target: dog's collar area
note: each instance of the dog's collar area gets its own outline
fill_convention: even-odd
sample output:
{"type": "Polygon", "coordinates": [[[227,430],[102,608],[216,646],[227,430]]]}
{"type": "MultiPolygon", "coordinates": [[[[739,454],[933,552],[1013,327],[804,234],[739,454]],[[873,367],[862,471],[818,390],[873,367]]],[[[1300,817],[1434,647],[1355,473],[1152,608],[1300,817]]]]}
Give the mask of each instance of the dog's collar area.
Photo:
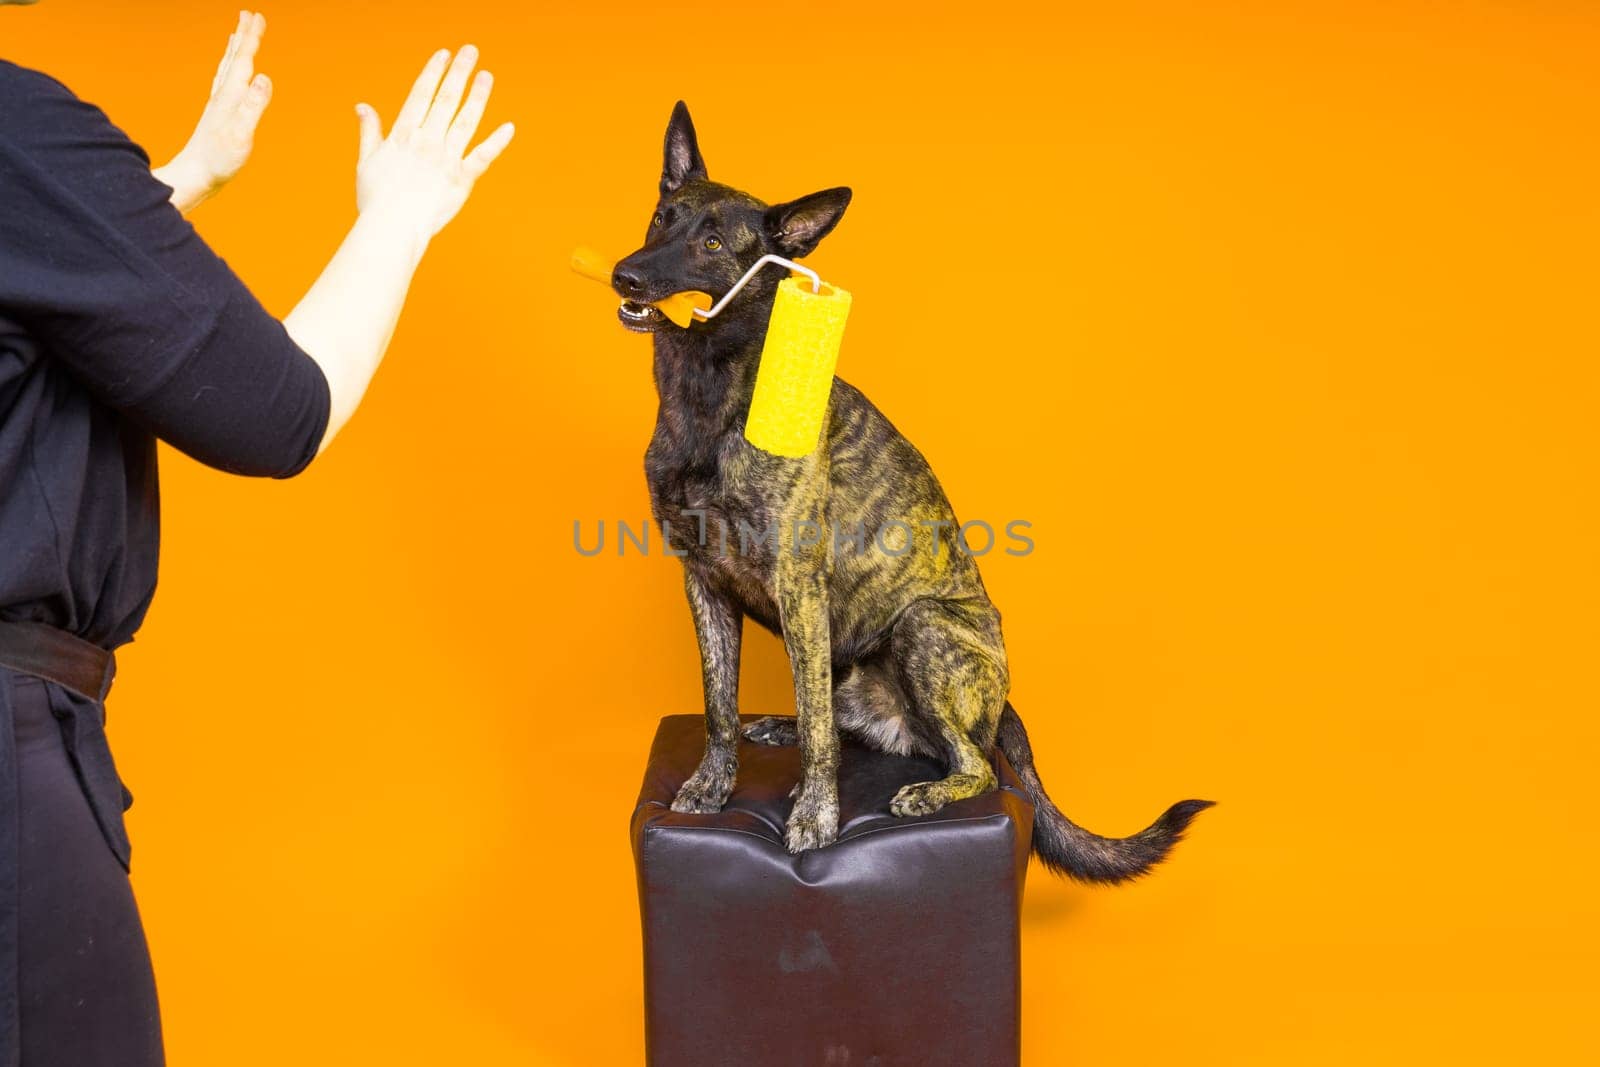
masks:
{"type": "Polygon", "coordinates": [[[820,293],[823,285],[819,275],[811,269],[789,259],[773,254],[766,254],[759,258],[710,309],[703,310],[696,308],[693,313],[696,319],[706,321],[721,313],[726,307],[763,267],[773,264],[781,265],[808,278],[811,283],[813,293],[820,293]]]}

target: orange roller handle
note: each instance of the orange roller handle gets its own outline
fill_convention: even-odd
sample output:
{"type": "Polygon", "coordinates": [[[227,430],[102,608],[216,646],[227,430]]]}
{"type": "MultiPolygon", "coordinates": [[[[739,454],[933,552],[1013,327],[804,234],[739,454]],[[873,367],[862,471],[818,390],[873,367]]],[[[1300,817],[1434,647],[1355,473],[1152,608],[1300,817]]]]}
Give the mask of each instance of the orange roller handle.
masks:
{"type": "Polygon", "coordinates": [[[591,248],[585,246],[575,249],[572,253],[570,263],[572,269],[583,277],[609,285],[614,265],[613,261],[591,248]]]}
{"type": "MultiPolygon", "coordinates": [[[[706,309],[712,307],[713,299],[706,293],[691,290],[674,294],[653,303],[670,321],[681,327],[687,327],[695,321],[694,310],[698,308],[706,309]]],[[[591,248],[581,247],[573,251],[570,261],[571,268],[581,276],[609,286],[615,261],[591,248]]]]}

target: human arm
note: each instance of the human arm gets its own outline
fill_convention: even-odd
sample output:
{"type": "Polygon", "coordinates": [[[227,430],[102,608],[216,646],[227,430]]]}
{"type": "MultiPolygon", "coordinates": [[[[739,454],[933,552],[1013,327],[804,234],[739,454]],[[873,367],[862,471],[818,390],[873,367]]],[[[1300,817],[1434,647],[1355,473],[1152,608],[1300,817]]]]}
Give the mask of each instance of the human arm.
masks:
{"type": "Polygon", "coordinates": [[[493,78],[486,70],[472,76],[478,50],[467,45],[452,59],[447,51],[436,52],[423,69],[385,138],[377,115],[369,105],[359,104],[360,146],[357,173],[358,219],[328,265],[283,323],[290,336],[321,367],[330,391],[330,415],[321,447],[325,448],[356,410],[387,349],[416,268],[433,237],[460,211],[475,183],[510,142],[515,129],[507,122],[469,152],[492,90],[493,78]]]}
{"type": "Polygon", "coordinates": [[[268,75],[254,71],[254,61],[267,25],[264,17],[258,13],[243,11],[216,71],[208,100],[193,134],[180,152],[164,165],[152,169],[153,176],[172,189],[171,202],[185,215],[209,198],[240,171],[251,154],[256,128],[271,99],[273,85],[268,75]]]}
{"type": "MultiPolygon", "coordinates": [[[[0,312],[24,326],[92,395],[201,462],[234,473],[288,478],[305,468],[354,407],[381,357],[421,249],[460,207],[472,182],[511,136],[506,127],[451,168],[429,133],[415,138],[401,131],[420,124],[410,100],[387,143],[376,138],[376,119],[363,119],[365,153],[357,192],[362,217],[292,318],[303,348],[172,208],[170,188],[152,178],[148,156],[96,109],[47,76],[0,61],[0,98],[15,106],[0,108],[0,187],[7,189],[7,211],[0,211],[0,312]],[[338,422],[331,417],[333,396],[341,397],[338,422]],[[385,259],[399,247],[408,255],[385,259]]],[[[422,111],[430,114],[445,62],[430,62],[422,111]]],[[[471,133],[466,122],[447,126],[454,136],[471,133]]],[[[481,113],[487,85],[474,93],[481,113]]]]}

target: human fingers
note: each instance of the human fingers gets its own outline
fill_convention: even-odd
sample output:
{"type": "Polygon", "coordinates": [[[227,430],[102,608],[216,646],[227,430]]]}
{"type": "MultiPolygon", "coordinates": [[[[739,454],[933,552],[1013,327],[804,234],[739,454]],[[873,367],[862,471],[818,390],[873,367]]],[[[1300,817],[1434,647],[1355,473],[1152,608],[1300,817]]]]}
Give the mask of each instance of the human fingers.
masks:
{"type": "Polygon", "coordinates": [[[476,181],[500,155],[511,141],[515,131],[514,125],[508,122],[501,125],[473,150],[463,161],[463,170],[469,181],[476,181]]]}
{"type": "Polygon", "coordinates": [[[425,118],[451,55],[448,50],[440,50],[432,55],[418,76],[407,98],[395,120],[392,129],[397,132],[414,130],[425,118]]]}
{"type": "Polygon", "coordinates": [[[266,25],[264,16],[257,13],[246,12],[240,29],[237,34],[238,39],[228,70],[222,79],[219,95],[225,101],[237,104],[249,90],[255,73],[254,59],[259,49],[266,25]]]}
{"type": "Polygon", "coordinates": [[[253,133],[272,98],[273,86],[271,79],[264,73],[259,73],[251,80],[236,112],[238,119],[243,125],[242,132],[253,133]]]}
{"type": "Polygon", "coordinates": [[[488,70],[477,72],[465,102],[451,123],[446,138],[447,154],[453,158],[460,158],[476,134],[493,88],[493,76],[488,70]]]}
{"type": "Polygon", "coordinates": [[[382,142],[381,122],[375,110],[367,103],[360,103],[355,106],[359,125],[359,140],[358,163],[364,161],[382,142]]]}
{"type": "Polygon", "coordinates": [[[445,75],[431,104],[426,118],[420,126],[424,133],[442,140],[447,132],[461,102],[462,96],[478,58],[478,48],[469,44],[459,50],[445,75]]]}
{"type": "Polygon", "coordinates": [[[237,49],[245,19],[245,12],[241,12],[234,29],[229,35],[223,56],[219,61],[217,69],[215,73],[210,95],[214,97],[220,90],[229,71],[237,49]]]}

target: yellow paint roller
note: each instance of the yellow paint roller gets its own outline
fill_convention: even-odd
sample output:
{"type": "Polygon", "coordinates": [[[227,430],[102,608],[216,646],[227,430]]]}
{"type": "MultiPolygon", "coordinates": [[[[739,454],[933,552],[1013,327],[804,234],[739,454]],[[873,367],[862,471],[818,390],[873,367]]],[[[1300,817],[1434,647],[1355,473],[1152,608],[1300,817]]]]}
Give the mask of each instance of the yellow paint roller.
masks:
{"type": "Polygon", "coordinates": [[[850,292],[815,281],[815,290],[793,276],[779,282],[745,427],[745,438],[754,446],[777,456],[800,457],[810,454],[818,444],[828,408],[834,372],[851,303],[850,292]]]}
{"type": "Polygon", "coordinates": [[[835,367],[852,299],[848,291],[824,284],[816,272],[784,257],[769,254],[760,257],[714,306],[696,316],[707,321],[721,312],[763,267],[775,263],[807,278],[809,289],[794,275],[778,283],[745,428],[745,438],[754,446],[776,456],[796,458],[810,454],[817,446],[827,412],[835,367]]]}
{"type": "MultiPolygon", "coordinates": [[[[710,306],[713,300],[709,295],[698,291],[686,291],[669,296],[654,304],[669,320],[679,327],[687,327],[695,320],[694,313],[697,308],[710,306]]],[[[586,247],[581,247],[573,251],[570,262],[573,270],[584,277],[610,286],[614,262],[596,251],[586,247]]]]}
{"type": "MultiPolygon", "coordinates": [[[[715,317],[733,300],[759,270],[771,264],[783,265],[808,280],[806,284],[793,275],[778,284],[745,428],[745,437],[753,446],[780,457],[799,458],[810,454],[817,446],[828,410],[833,376],[852,299],[848,291],[823,283],[817,272],[777,255],[763,255],[718,301],[705,310],[699,305],[712,303],[706,294],[695,292],[678,293],[655,305],[680,328],[715,317]]],[[[610,284],[612,266],[604,257],[586,248],[573,253],[572,267],[582,275],[610,284]]]]}

